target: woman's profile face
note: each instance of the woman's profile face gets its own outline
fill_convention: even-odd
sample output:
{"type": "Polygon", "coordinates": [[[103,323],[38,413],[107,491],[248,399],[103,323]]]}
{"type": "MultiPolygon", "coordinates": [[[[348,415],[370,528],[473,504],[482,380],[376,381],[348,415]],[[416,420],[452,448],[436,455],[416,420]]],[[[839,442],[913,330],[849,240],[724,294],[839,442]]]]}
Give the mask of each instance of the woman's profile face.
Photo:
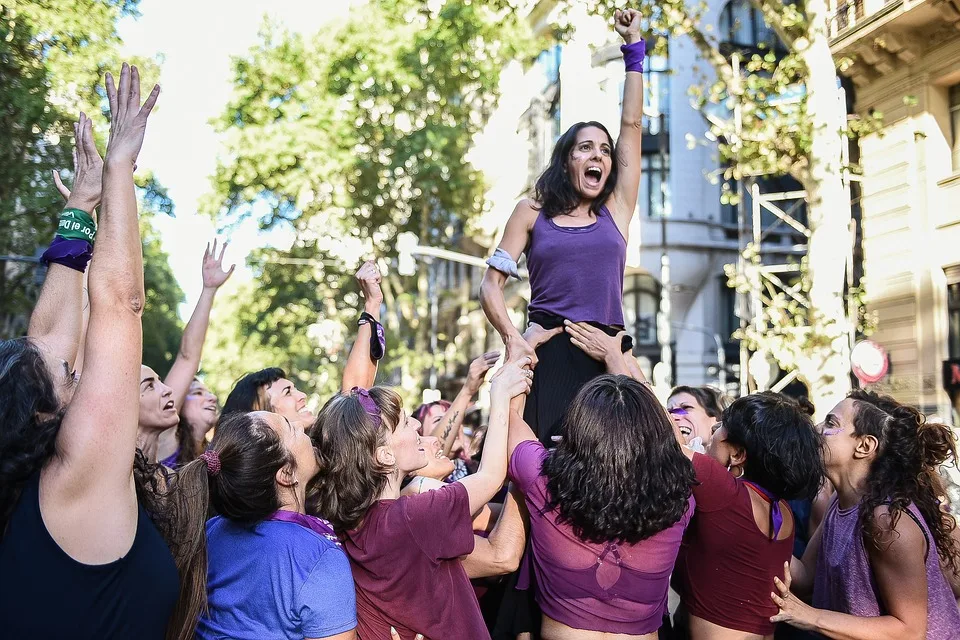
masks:
{"type": "Polygon", "coordinates": [[[577,131],[577,137],[568,157],[567,168],[569,178],[576,191],[585,199],[596,199],[602,191],[611,172],[612,165],[613,149],[610,139],[603,130],[593,126],[587,126],[577,131]]]}

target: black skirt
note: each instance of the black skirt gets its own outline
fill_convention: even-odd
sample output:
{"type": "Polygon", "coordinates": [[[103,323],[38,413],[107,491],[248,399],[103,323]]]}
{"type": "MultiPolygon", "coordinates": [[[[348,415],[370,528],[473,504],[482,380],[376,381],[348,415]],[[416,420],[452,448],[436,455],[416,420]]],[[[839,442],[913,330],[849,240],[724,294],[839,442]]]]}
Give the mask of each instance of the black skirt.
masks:
{"type": "MultiPolygon", "coordinates": [[[[552,338],[536,350],[538,361],[531,390],[527,398],[524,414],[524,419],[531,427],[545,447],[550,448],[555,445],[550,438],[560,434],[564,416],[574,397],[587,382],[606,372],[604,364],[591,358],[572,343],[569,335],[565,332],[552,338]]],[[[550,313],[535,311],[530,314],[529,321],[549,330],[563,325],[563,318],[550,313]]],[[[622,329],[591,322],[590,324],[612,336],[618,334],[622,329]]],[[[633,342],[631,336],[624,336],[622,348],[625,353],[632,350],[633,342]]]]}

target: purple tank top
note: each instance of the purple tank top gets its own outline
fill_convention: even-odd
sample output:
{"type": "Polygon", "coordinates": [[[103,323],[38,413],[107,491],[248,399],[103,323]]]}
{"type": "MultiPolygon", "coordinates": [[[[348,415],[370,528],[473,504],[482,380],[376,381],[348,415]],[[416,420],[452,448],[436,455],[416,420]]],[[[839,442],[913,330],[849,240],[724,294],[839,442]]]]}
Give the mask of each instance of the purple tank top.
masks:
{"type": "Polygon", "coordinates": [[[532,230],[527,256],[531,293],[530,312],[538,311],[551,313],[574,322],[590,321],[612,326],[623,326],[622,292],[626,255],[626,243],[608,209],[603,205],[595,223],[584,227],[562,227],[542,213],[537,218],[532,230]]]}
{"type": "Polygon", "coordinates": [[[531,569],[535,577],[536,599],[544,615],[572,628],[622,634],[641,635],[657,631],[667,610],[669,584],[684,532],[694,512],[695,502],[692,496],[688,499],[688,508],[682,517],[672,525],[635,544],[619,544],[613,541],[600,544],[585,541],[577,537],[570,524],[558,522],[559,510],[545,510],[550,501],[546,476],[542,474],[542,465],[549,454],[540,442],[531,439],[516,446],[509,464],[510,478],[523,493],[530,517],[530,539],[525,555],[517,588],[523,589],[529,586],[531,569]]]}
{"type": "MultiPolygon", "coordinates": [[[[886,613],[879,600],[858,520],[858,505],[841,510],[836,498],[829,508],[823,525],[821,546],[818,553],[813,600],[814,607],[864,617],[874,617],[886,613]]],[[[940,569],[937,549],[929,529],[918,509],[911,503],[908,509],[922,529],[929,544],[926,562],[928,597],[928,614],[927,639],[947,640],[960,638],[960,612],[950,586],[940,569]]]]}

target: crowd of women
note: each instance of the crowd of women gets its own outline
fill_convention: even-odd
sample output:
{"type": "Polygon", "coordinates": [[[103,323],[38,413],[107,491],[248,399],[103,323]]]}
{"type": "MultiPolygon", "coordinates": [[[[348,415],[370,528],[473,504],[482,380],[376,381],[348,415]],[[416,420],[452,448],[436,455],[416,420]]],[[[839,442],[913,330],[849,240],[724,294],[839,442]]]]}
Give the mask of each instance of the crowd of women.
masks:
{"type": "Polygon", "coordinates": [[[202,257],[203,291],[174,364],[164,377],[141,364],[144,285],[133,172],[159,87],[141,101],[139,70],[124,64],[117,83],[106,75],[111,132],[103,160],[93,142],[91,121],[82,113],[75,128],[75,169],[56,237],[43,257],[49,268],[25,338],[0,342],[0,638],[478,639],[619,640],[674,638],[748,640],[815,635],[848,640],[960,638],[960,536],[937,469],[957,456],[952,430],[889,398],[858,389],[814,425],[809,405],[769,391],[729,401],[709,387],[677,387],[664,407],[645,381],[623,330],[622,289],[627,234],[640,180],[643,43],[638,12],[629,9],[614,16],[626,64],[622,121],[617,142],[599,122],[578,123],[562,136],[532,198],[518,203],[481,286],[482,306],[507,347],[476,358],[456,399],[409,409],[390,388],[375,385],[378,362],[387,352],[377,265],[368,261],[356,272],[364,303],[340,390],[315,413],[288,373],[267,363],[238,380],[223,404],[196,376],[215,292],[230,276],[215,242],[202,257]],[[525,332],[512,325],[502,291],[524,254],[532,292],[525,332]],[[473,399],[494,367],[486,425],[465,421],[473,399]],[[667,606],[673,589],[680,605],[667,606]]]}

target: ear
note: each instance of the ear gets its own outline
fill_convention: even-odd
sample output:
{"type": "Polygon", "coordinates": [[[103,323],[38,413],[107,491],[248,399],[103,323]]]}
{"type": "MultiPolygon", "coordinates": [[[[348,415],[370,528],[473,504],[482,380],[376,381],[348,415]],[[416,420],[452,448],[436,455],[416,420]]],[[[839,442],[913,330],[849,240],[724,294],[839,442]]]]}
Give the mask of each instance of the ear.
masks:
{"type": "Polygon", "coordinates": [[[879,443],[876,437],[872,435],[866,435],[857,437],[857,443],[854,449],[854,459],[864,459],[872,457],[875,455],[879,447],[879,443]]]}
{"type": "Polygon", "coordinates": [[[733,448],[730,459],[731,466],[736,466],[743,467],[747,460],[747,456],[745,448],[738,446],[733,448]]]}
{"type": "Polygon", "coordinates": [[[396,459],[391,449],[385,445],[377,447],[375,456],[377,463],[384,467],[394,467],[396,464],[396,459]]]}
{"type": "Polygon", "coordinates": [[[276,472],[276,481],[280,486],[287,487],[294,487],[297,483],[296,474],[291,464],[287,463],[276,472]]]}

